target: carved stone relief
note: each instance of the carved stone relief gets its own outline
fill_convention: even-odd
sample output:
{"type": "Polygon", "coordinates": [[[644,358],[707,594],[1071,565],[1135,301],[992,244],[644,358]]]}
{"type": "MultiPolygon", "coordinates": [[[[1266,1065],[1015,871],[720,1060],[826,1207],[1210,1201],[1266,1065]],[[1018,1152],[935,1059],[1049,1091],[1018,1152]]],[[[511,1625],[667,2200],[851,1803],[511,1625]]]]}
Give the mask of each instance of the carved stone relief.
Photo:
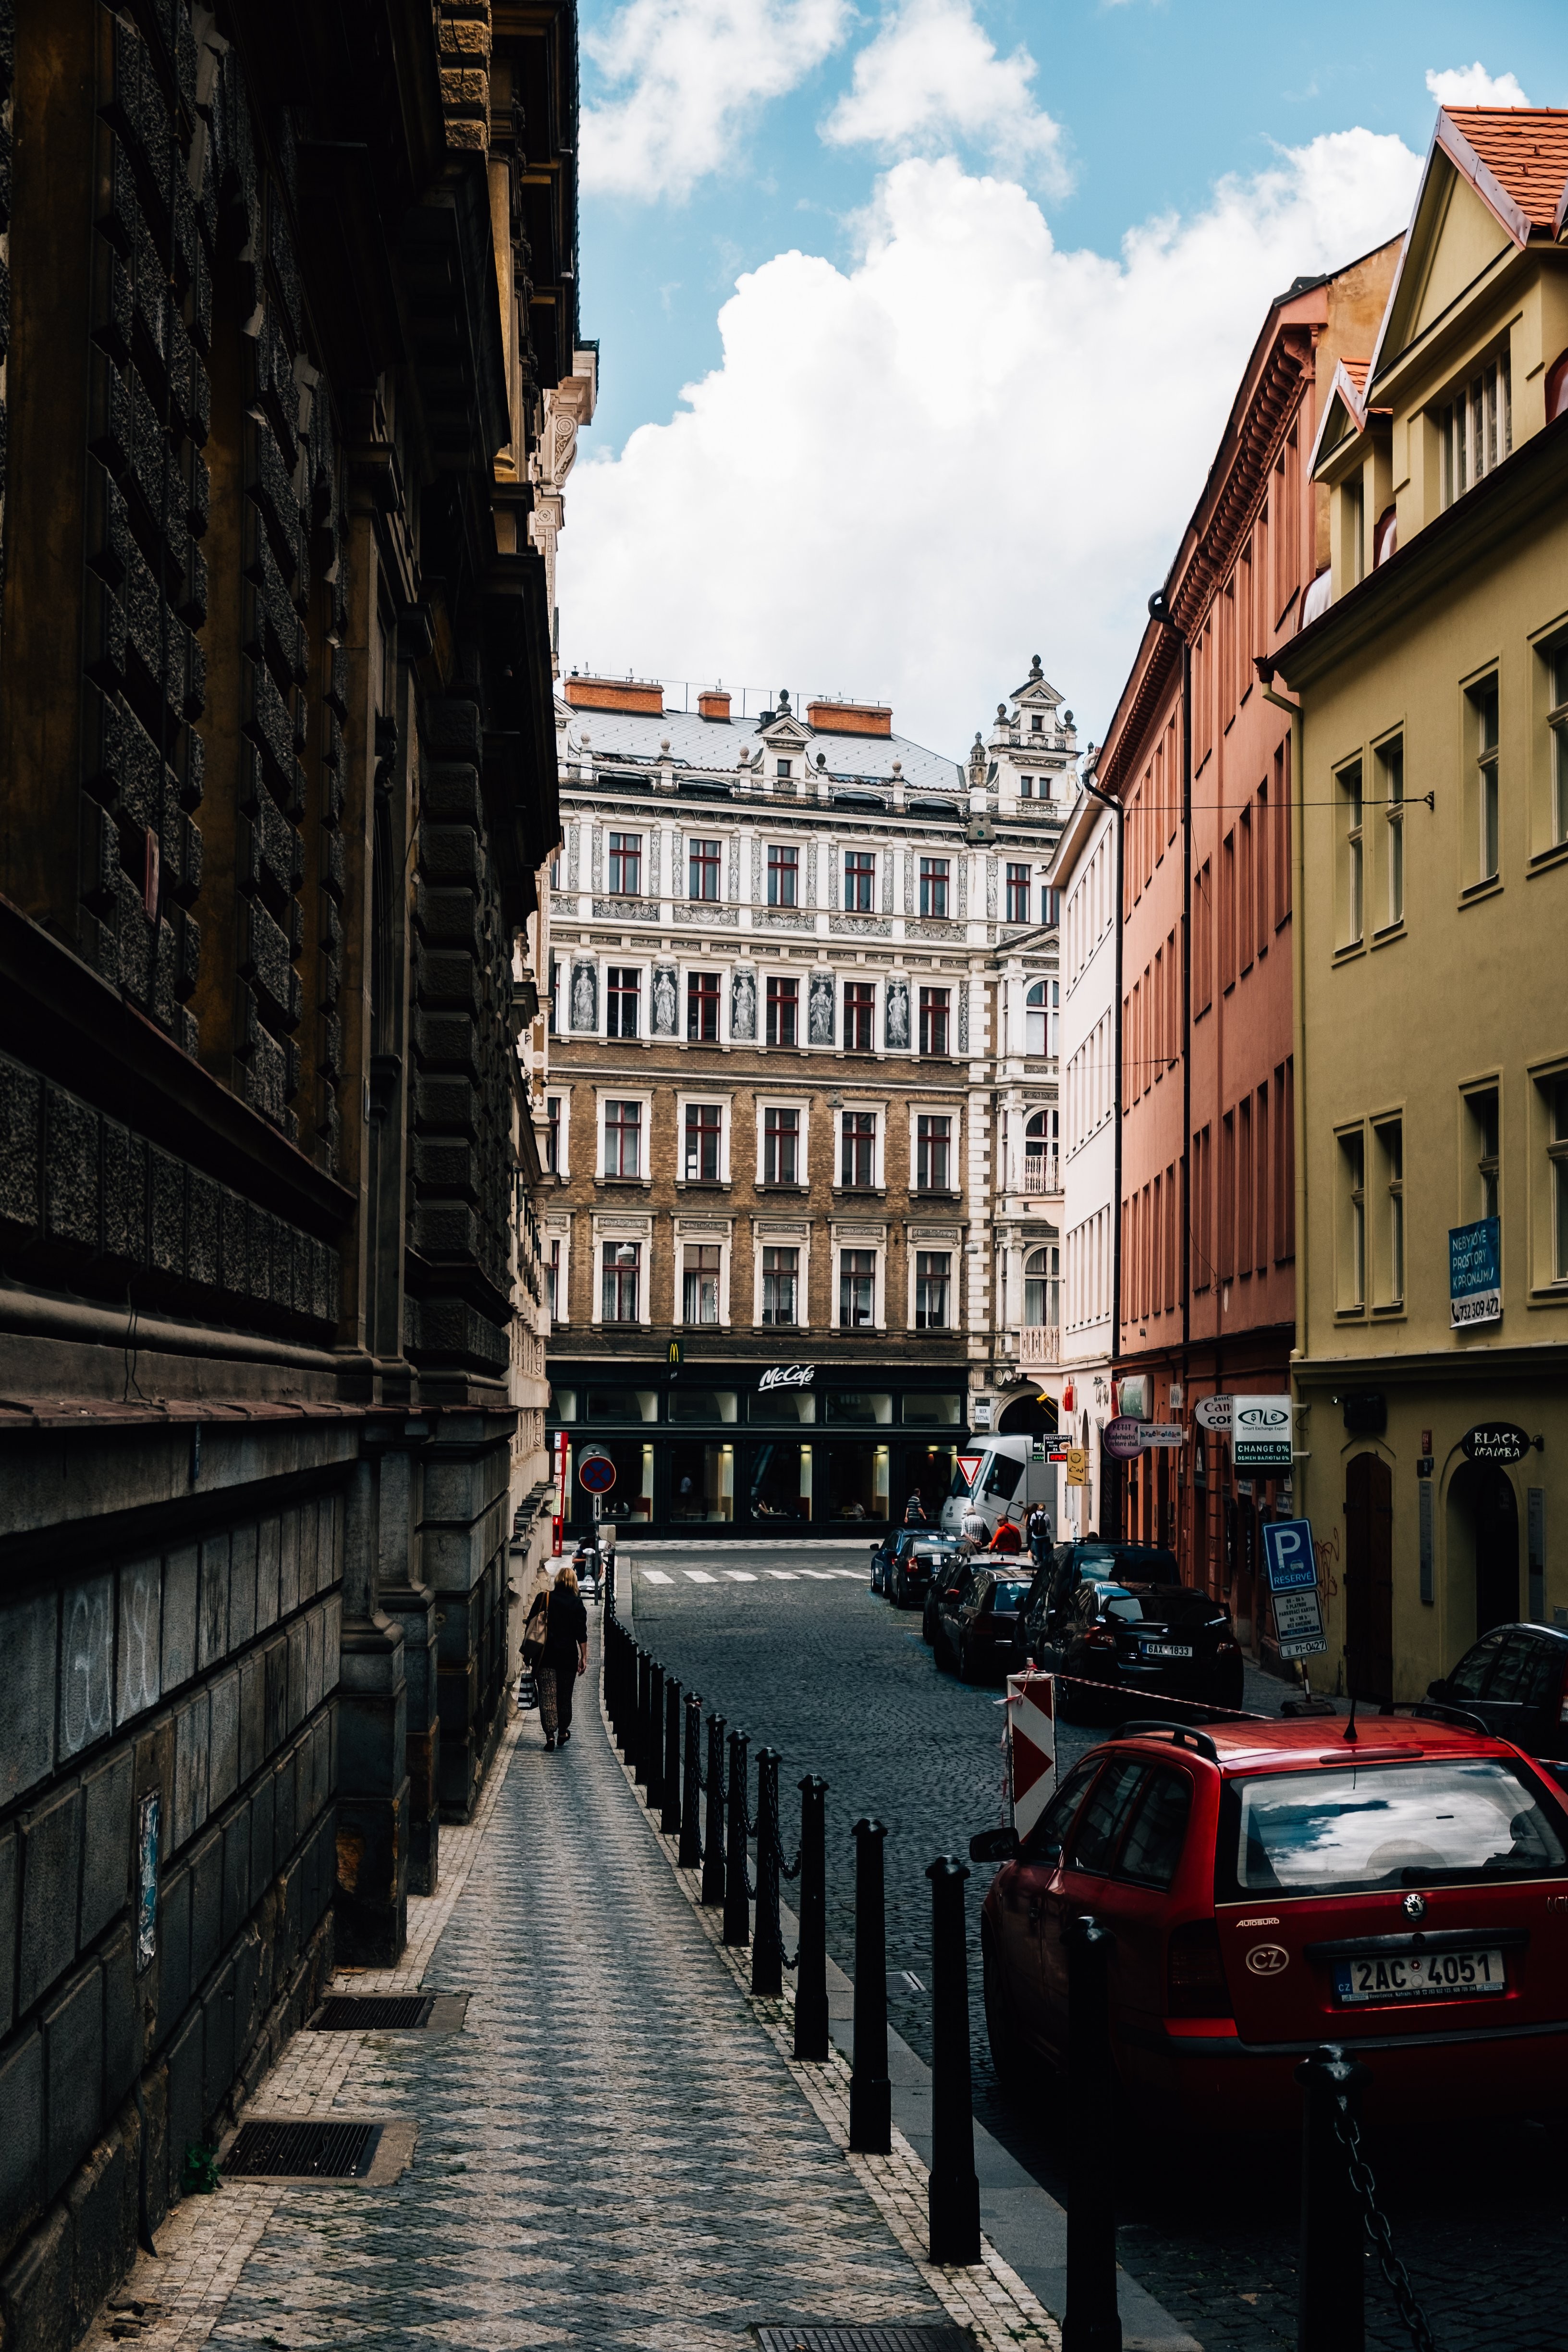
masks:
{"type": "Polygon", "coordinates": [[[731,1034],[732,1042],[754,1042],[756,1037],[756,982],[754,973],[749,966],[742,965],[734,971],[731,981],[731,1034]]]}
{"type": "Polygon", "coordinates": [[[654,968],[651,995],[653,1035],[674,1038],[677,1033],[678,992],[676,967],[669,964],[659,964],[654,968]]]}
{"type": "Polygon", "coordinates": [[[814,1045],[830,1045],[834,1042],[835,1024],[835,980],[832,971],[818,971],[812,974],[809,984],[808,1005],[808,1041],[814,1045]]]}
{"type": "Polygon", "coordinates": [[[908,1050],[910,1043],[910,993],[907,981],[897,977],[888,980],[886,993],[886,1046],[888,1050],[908,1050]]]}

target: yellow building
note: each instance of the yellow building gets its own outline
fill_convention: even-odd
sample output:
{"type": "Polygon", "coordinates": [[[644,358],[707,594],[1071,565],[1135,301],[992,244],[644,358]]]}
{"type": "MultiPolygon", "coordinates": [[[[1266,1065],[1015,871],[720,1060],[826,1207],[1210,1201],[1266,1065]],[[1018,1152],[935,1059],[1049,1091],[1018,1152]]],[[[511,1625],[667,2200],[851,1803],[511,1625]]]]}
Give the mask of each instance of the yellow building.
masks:
{"type": "Polygon", "coordinates": [[[1273,667],[1300,701],[1295,821],[1298,1178],[1297,1509],[1313,1521],[1330,1640],[1326,1681],[1367,1698],[1417,1696],[1490,1626],[1525,1618],[1568,1628],[1568,111],[1451,109],[1439,121],[1375,351],[1339,368],[1313,457],[1329,509],[1331,563],[1307,594],[1300,630],[1273,667]]]}

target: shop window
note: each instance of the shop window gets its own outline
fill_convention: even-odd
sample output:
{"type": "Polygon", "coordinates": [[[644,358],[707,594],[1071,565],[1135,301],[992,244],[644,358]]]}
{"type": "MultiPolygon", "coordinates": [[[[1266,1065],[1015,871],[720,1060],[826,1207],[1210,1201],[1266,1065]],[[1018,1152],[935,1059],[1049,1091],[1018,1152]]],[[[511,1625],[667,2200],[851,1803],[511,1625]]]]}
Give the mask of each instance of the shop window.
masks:
{"type": "Polygon", "coordinates": [[[636,1323],[639,1318],[641,1244],[627,1242],[611,1243],[603,1244],[602,1285],[602,1320],[605,1323],[636,1323]]]}
{"type": "Polygon", "coordinates": [[[893,1418],[891,1392],[882,1391],[828,1391],[826,1394],[826,1420],[831,1424],[879,1425],[890,1423],[893,1418]]]}
{"type": "Polygon", "coordinates": [[[924,1057],[943,1057],[948,1055],[951,993],[950,989],[922,986],[919,992],[919,1052],[924,1057]]]}
{"type": "Polygon", "coordinates": [[[917,1115],[916,1127],[916,1189],[921,1192],[948,1192],[952,1186],[951,1141],[952,1118],[948,1115],[917,1115]]]}
{"type": "Polygon", "coordinates": [[[798,903],[799,847],[791,845],[771,845],[768,849],[767,903],[772,908],[795,908],[798,903]]]}
{"type": "Polygon", "coordinates": [[[919,890],[920,912],[922,918],[946,919],[948,910],[949,859],[922,856],[920,861],[919,890]]]}
{"type": "Polygon", "coordinates": [[[734,1517],[734,1445],[726,1443],[705,1444],[684,1441],[669,1446],[670,1519],[682,1522],[729,1523],[734,1517]]]}
{"type": "Polygon", "coordinates": [[[794,1327],[798,1321],[798,1249],[795,1247],[765,1245],[763,1251],[762,1286],[762,1321],[767,1327],[794,1327]]]}
{"type": "Polygon", "coordinates": [[[757,1445],[752,1452],[748,1481],[750,1507],[753,1519],[800,1526],[812,1520],[813,1453],[812,1446],[778,1440],[757,1445]]]}
{"type": "Polygon", "coordinates": [[[846,1331],[871,1328],[874,1324],[876,1252],[868,1248],[840,1251],[839,1325],[846,1331]]]}
{"type": "Polygon", "coordinates": [[[721,1249],[718,1244],[688,1244],[683,1248],[683,1322],[689,1325],[717,1325],[720,1319],[721,1249]]]}
{"type": "Polygon", "coordinates": [[[642,1108],[639,1101],[610,1100],[605,1105],[605,1171],[607,1178],[639,1178],[642,1108]]]}
{"type": "Polygon", "coordinates": [[[678,1382],[668,1391],[668,1419],[673,1423],[734,1423],[738,1418],[738,1394],[736,1391],[686,1388],[678,1382]]]}
{"type": "Polygon", "coordinates": [[[715,902],[720,898],[721,844],[716,840],[690,840],[688,845],[689,896],[691,900],[715,902]]]}
{"type": "Polygon", "coordinates": [[[800,1142],[800,1114],[797,1108],[770,1107],[764,1110],[763,1150],[763,1181],[765,1184],[794,1186],[801,1181],[800,1142]]]}
{"type": "Polygon", "coordinates": [[[951,1326],[950,1299],[951,1253],[921,1251],[916,1255],[915,1322],[917,1329],[946,1329],[951,1326]]]}
{"type": "Polygon", "coordinates": [[[610,832],[608,847],[608,889],[612,895],[641,895],[642,840],[641,835],[610,832]]]}
{"type": "Polygon", "coordinates": [[[963,1399],[959,1392],[906,1392],[901,1399],[901,1419],[905,1426],[961,1427],[963,1422],[963,1399]]]}
{"type": "Polygon", "coordinates": [[[586,1420],[595,1423],[634,1421],[653,1422],[658,1418],[658,1391],[629,1388],[591,1388],[586,1393],[586,1420]]]}
{"type": "Polygon", "coordinates": [[[826,1517],[837,1520],[864,1521],[886,1521],[889,1516],[889,1458],[887,1445],[836,1444],[819,1450],[826,1453],[826,1517]]]}
{"type": "Polygon", "coordinates": [[[547,1423],[563,1423],[574,1422],[578,1418],[578,1393],[574,1389],[554,1388],[545,1415],[547,1423]]]}
{"type": "Polygon", "coordinates": [[[684,1118],[684,1176],[686,1182],[716,1182],[721,1179],[721,1109],[716,1105],[688,1104],[684,1118]]]}
{"type": "Polygon", "coordinates": [[[876,1113],[872,1112],[843,1112],[841,1134],[842,1147],[841,1182],[844,1189],[875,1189],[876,1113]]]}
{"type": "Polygon", "coordinates": [[[844,858],[843,879],[845,911],[871,912],[874,907],[875,858],[873,853],[867,851],[847,851],[844,858]]]}
{"type": "Polygon", "coordinates": [[[640,999],[641,971],[637,968],[610,967],[607,975],[607,1037],[635,1039],[640,1033],[640,999]]]}
{"type": "Polygon", "coordinates": [[[748,1419],[753,1424],[785,1424],[808,1425],[816,1421],[816,1398],[810,1390],[776,1389],[752,1392],[749,1400],[748,1419]]]}
{"type": "Polygon", "coordinates": [[[933,1444],[921,1447],[909,1446],[903,1449],[902,1475],[897,1492],[904,1498],[905,1506],[917,1496],[931,1525],[940,1525],[942,1506],[952,1489],[957,1454],[952,1446],[933,1444]]]}
{"type": "Polygon", "coordinates": [[[875,987],[871,982],[847,982],[844,991],[844,1040],[846,1050],[867,1052],[874,1050],[875,987]]]}
{"type": "Polygon", "coordinates": [[[766,1043],[771,1046],[795,1046],[798,1041],[798,1014],[799,983],[795,978],[769,977],[766,983],[766,1043]]]}
{"type": "Polygon", "coordinates": [[[713,972],[691,972],[687,977],[687,1037],[690,1042],[717,1042],[719,1035],[720,975],[713,972]]]}

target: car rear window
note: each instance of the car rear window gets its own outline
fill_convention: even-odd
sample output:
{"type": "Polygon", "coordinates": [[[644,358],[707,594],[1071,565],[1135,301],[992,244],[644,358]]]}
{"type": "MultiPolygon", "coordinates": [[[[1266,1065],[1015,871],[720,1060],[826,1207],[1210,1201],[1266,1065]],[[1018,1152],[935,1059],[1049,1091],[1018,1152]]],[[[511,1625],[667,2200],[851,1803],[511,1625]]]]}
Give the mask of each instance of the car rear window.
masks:
{"type": "Polygon", "coordinates": [[[1105,1603],[1105,1614],[1129,1622],[1145,1621],[1164,1624],[1202,1625],[1220,1621],[1226,1613],[1207,1596],[1184,1587],[1109,1596],[1105,1603]]]}
{"type": "Polygon", "coordinates": [[[1021,1606],[1030,1589],[1028,1582],[1021,1581],[999,1581],[993,1586],[993,1607],[999,1611],[1016,1610],[1021,1606]]]}
{"type": "Polygon", "coordinates": [[[1563,1837],[1521,1772],[1501,1759],[1421,1759],[1248,1778],[1228,1784],[1221,1850],[1222,1876],[1227,1858],[1235,1883],[1218,1895],[1319,1895],[1559,1874],[1568,1865],[1563,1837]]]}

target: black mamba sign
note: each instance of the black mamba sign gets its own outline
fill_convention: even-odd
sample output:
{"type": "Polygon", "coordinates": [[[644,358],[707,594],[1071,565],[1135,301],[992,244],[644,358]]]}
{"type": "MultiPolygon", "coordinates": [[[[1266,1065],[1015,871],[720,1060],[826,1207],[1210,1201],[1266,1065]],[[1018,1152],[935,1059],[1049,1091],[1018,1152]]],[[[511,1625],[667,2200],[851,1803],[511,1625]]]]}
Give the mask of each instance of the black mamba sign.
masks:
{"type": "Polygon", "coordinates": [[[1520,1462],[1531,1447],[1531,1442],[1526,1432],[1515,1425],[1501,1423],[1479,1424],[1467,1433],[1461,1441],[1461,1450],[1470,1461],[1507,1465],[1520,1462]]]}

